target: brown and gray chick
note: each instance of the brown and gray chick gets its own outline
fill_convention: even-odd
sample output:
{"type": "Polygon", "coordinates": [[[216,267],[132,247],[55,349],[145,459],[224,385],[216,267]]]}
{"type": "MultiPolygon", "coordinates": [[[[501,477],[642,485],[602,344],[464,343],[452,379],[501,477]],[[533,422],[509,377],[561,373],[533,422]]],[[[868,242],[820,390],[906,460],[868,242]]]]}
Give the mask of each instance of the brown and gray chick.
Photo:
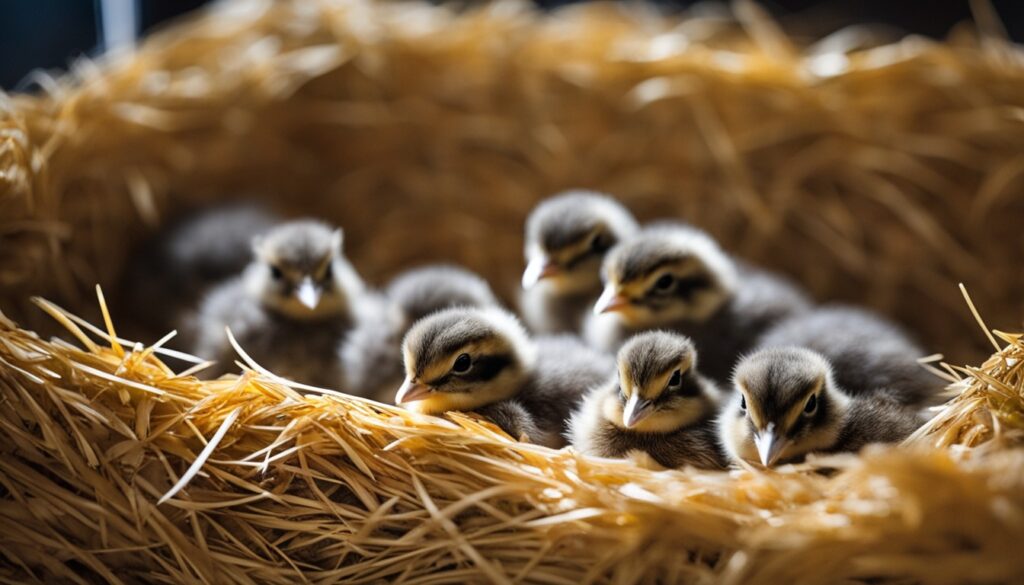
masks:
{"type": "Polygon", "coordinates": [[[390,400],[404,377],[401,346],[403,337],[414,323],[425,316],[451,307],[498,307],[499,303],[487,282],[475,273],[455,265],[432,265],[409,270],[395,277],[384,290],[388,310],[383,319],[362,323],[355,327],[340,345],[339,352],[346,378],[345,391],[382,400],[390,400]]]}
{"type": "Polygon", "coordinates": [[[626,208],[610,197],[595,192],[575,190],[557,195],[540,203],[529,216],[526,223],[524,252],[527,263],[522,279],[521,311],[528,326],[536,333],[577,333],[601,291],[600,268],[605,253],[618,242],[638,231],[637,222],[626,208]]]}
{"type": "Polygon", "coordinates": [[[604,291],[594,306],[594,315],[587,323],[585,337],[593,346],[612,352],[636,332],[652,329],[672,330],[690,337],[700,355],[704,374],[721,383],[727,383],[736,357],[751,348],[764,331],[781,320],[809,308],[809,302],[803,292],[785,278],[734,260],[705,232],[690,226],[678,224],[664,224],[650,227],[612,249],[603,263],[604,291]]]}
{"type": "Polygon", "coordinates": [[[589,348],[571,336],[555,336],[532,340],[515,316],[499,308],[453,308],[433,314],[417,322],[405,337],[403,348],[406,378],[396,396],[396,402],[427,414],[441,414],[448,411],[474,411],[490,419],[513,437],[556,448],[564,445],[567,422],[585,392],[604,381],[614,368],[611,359],[589,348]]]}
{"type": "Polygon", "coordinates": [[[719,446],[716,423],[720,394],[714,383],[701,375],[697,368],[697,354],[691,341],[687,337],[667,332],[655,331],[640,334],[630,339],[618,352],[618,373],[603,385],[589,392],[578,411],[573,415],[570,425],[571,444],[582,453],[605,457],[622,458],[638,451],[646,454],[661,466],[675,468],[687,465],[709,469],[722,469],[727,463],[719,446]]]}
{"type": "Polygon", "coordinates": [[[198,338],[194,352],[201,357],[218,361],[220,373],[229,370],[235,355],[224,330],[228,327],[241,346],[257,363],[278,375],[298,382],[336,388],[343,380],[340,361],[337,357],[338,344],[349,329],[361,319],[373,319],[380,315],[379,303],[365,289],[363,283],[342,253],[342,232],[318,221],[301,220],[282,224],[253,242],[254,259],[240,276],[221,285],[205,297],[198,314],[198,338]]]}
{"type": "Polygon", "coordinates": [[[852,391],[837,384],[829,359],[809,349],[793,347],[773,347],[757,351],[739,361],[734,376],[735,391],[720,417],[719,432],[722,445],[732,461],[742,460],[768,467],[783,463],[799,462],[809,453],[853,452],[868,444],[898,442],[907,437],[924,422],[918,410],[895,401],[884,389],[857,389],[852,391]]]}

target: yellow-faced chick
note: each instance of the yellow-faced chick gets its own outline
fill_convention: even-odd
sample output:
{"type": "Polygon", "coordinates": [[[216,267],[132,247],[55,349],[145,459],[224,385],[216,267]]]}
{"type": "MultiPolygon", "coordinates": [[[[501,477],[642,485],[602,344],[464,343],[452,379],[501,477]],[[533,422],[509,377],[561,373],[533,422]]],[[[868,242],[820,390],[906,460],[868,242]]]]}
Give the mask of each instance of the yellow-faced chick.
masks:
{"type": "Polygon", "coordinates": [[[378,306],[342,253],[342,232],[318,221],[303,220],[282,224],[253,242],[254,259],[241,276],[218,287],[205,298],[198,313],[198,339],[194,350],[197,355],[218,361],[221,372],[230,369],[234,354],[224,331],[229,327],[243,349],[257,362],[280,376],[304,383],[335,387],[342,381],[341,368],[337,355],[338,342],[359,318],[374,318],[378,306]]]}
{"type": "Polygon", "coordinates": [[[346,382],[344,387],[347,392],[389,401],[404,377],[401,346],[403,337],[414,323],[425,316],[451,307],[498,307],[499,303],[487,282],[473,272],[455,265],[432,265],[409,270],[395,277],[384,290],[388,311],[382,319],[364,322],[354,328],[339,347],[339,355],[344,367],[346,382]]]}
{"type": "Polygon", "coordinates": [[[405,337],[403,348],[406,378],[396,396],[396,402],[426,414],[441,414],[448,411],[474,411],[492,420],[513,437],[525,437],[532,442],[552,447],[563,447],[567,419],[585,392],[602,381],[613,369],[612,361],[567,335],[531,340],[525,329],[513,315],[499,308],[453,308],[430,315],[416,323],[405,337]]]}
{"type": "Polygon", "coordinates": [[[720,383],[727,382],[736,356],[748,349],[766,329],[783,318],[807,309],[809,304],[803,293],[784,278],[735,261],[705,232],[689,226],[672,224],[649,227],[610,250],[603,264],[604,291],[594,306],[594,315],[586,325],[585,337],[593,346],[612,352],[635,332],[651,329],[671,330],[690,336],[701,356],[702,372],[720,383]]]}
{"type": "Polygon", "coordinates": [[[638,225],[628,210],[612,198],[593,192],[576,190],[562,193],[540,203],[527,219],[524,251],[527,265],[522,278],[521,310],[530,329],[538,333],[577,332],[601,290],[600,267],[605,253],[617,243],[638,230],[638,225]]]}
{"type": "Polygon", "coordinates": [[[942,380],[925,369],[918,360],[926,354],[901,328],[870,311],[849,306],[834,305],[819,307],[783,320],[767,331],[757,343],[758,348],[794,346],[803,347],[816,351],[829,360],[836,383],[853,395],[872,394],[882,391],[899,403],[914,406],[932,405],[940,400],[940,393],[944,385],[942,380]]]}
{"type": "Polygon", "coordinates": [[[801,461],[808,453],[857,451],[866,444],[896,442],[905,438],[920,426],[923,420],[917,411],[893,400],[884,392],[852,394],[837,385],[829,361],[821,355],[809,349],[793,347],[777,347],[759,350],[739,361],[734,376],[735,392],[720,416],[719,433],[721,442],[732,461],[742,460],[769,467],[779,464],[801,461]]]}
{"type": "Polygon", "coordinates": [[[582,453],[605,457],[624,458],[641,451],[663,467],[675,468],[687,465],[709,469],[719,469],[725,467],[725,459],[718,442],[715,418],[718,411],[719,392],[714,383],[701,375],[697,368],[697,354],[690,339],[677,334],[656,331],[639,334],[628,341],[618,352],[618,373],[603,385],[588,393],[579,409],[570,420],[570,438],[573,446],[582,453]]]}

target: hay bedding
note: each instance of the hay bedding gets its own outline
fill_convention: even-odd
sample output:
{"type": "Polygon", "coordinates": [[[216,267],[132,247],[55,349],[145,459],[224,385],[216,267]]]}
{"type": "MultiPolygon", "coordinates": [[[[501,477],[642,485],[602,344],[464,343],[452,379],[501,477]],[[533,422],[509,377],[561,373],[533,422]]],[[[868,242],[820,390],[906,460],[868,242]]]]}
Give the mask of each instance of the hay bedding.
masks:
{"type": "Polygon", "coordinates": [[[950,281],[965,280],[990,319],[1018,323],[1024,274],[1019,270],[1024,89],[1020,53],[996,37],[959,34],[947,45],[914,40],[823,58],[790,43],[750,4],[739,3],[739,20],[686,20],[598,6],[542,17],[509,2],[465,13],[423,5],[299,1],[229,2],[197,20],[153,37],[135,53],[79,64],[68,77],[40,79],[41,95],[6,97],[0,107],[0,301],[7,315],[0,319],[0,551],[4,581],[127,582],[699,582],[802,583],[871,582],[1007,583],[1024,581],[1024,449],[1024,338],[1000,333],[996,353],[977,368],[948,369],[960,394],[907,444],[771,472],[663,472],[517,443],[473,417],[427,418],[363,400],[290,387],[249,362],[240,377],[202,383],[165,365],[166,349],[111,340],[112,318],[93,311],[98,329],[45,301],[30,307],[32,293],[58,299],[80,313],[98,306],[82,286],[101,281],[111,291],[132,244],[166,215],[238,190],[263,189],[284,212],[319,214],[347,226],[353,260],[372,281],[420,259],[456,258],[511,291],[520,261],[520,220],[539,195],[578,184],[613,191],[644,217],[691,217],[739,252],[795,274],[821,296],[867,301],[914,326],[931,347],[976,356],[981,340],[950,281]],[[38,337],[48,320],[59,324],[68,341],[38,337]]]}
{"type": "Polygon", "coordinates": [[[7,581],[211,582],[611,582],[832,583],[871,578],[872,582],[1011,583],[1024,576],[1019,544],[1024,532],[1024,451],[1018,447],[1024,427],[1024,336],[1000,334],[1004,347],[979,368],[957,369],[959,395],[903,447],[872,448],[859,457],[837,456],[769,473],[746,469],[725,473],[646,470],[624,461],[602,460],[515,442],[492,426],[467,416],[428,417],[345,395],[308,393],[291,387],[252,363],[241,376],[206,382],[174,373],[158,358],[163,349],[127,343],[45,301],[37,302],[72,332],[79,344],[42,340],[4,317],[0,322],[0,424],[5,439],[1,464],[4,574],[7,581]],[[837,470],[828,476],[811,472],[816,466],[837,470]]]}

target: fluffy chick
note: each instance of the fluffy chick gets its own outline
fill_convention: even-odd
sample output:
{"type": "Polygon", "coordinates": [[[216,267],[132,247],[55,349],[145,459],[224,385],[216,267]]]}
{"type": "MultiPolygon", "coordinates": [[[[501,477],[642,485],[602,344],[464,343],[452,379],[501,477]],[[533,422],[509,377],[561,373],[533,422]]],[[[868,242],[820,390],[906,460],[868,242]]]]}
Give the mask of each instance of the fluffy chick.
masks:
{"type": "Polygon", "coordinates": [[[126,304],[129,312],[128,323],[141,328],[133,338],[160,335],[176,327],[181,335],[170,344],[188,348],[191,344],[190,314],[205,293],[218,284],[240,273],[252,259],[251,242],[253,237],[267,233],[280,219],[258,204],[235,202],[191,212],[170,223],[142,246],[141,251],[129,260],[122,289],[129,292],[126,304]]]}
{"type": "Polygon", "coordinates": [[[530,329],[538,333],[578,332],[601,290],[600,267],[605,253],[618,242],[638,231],[637,222],[626,208],[610,197],[593,192],[574,190],[557,195],[540,203],[529,216],[526,223],[524,252],[527,263],[522,279],[523,291],[520,301],[521,311],[530,329]]]}
{"type": "Polygon", "coordinates": [[[198,316],[198,337],[194,352],[201,357],[217,360],[220,373],[229,370],[234,354],[225,333],[225,327],[230,328],[240,345],[256,362],[279,375],[299,382],[335,388],[342,380],[341,366],[337,356],[337,345],[350,327],[360,319],[374,319],[380,315],[380,309],[342,253],[342,232],[318,221],[303,220],[283,224],[253,242],[254,259],[241,276],[225,283],[210,293],[201,305],[198,316]]]}
{"type": "Polygon", "coordinates": [[[497,308],[453,308],[433,314],[417,322],[405,337],[403,348],[406,378],[396,397],[396,402],[427,414],[439,414],[449,411],[474,411],[489,418],[512,436],[555,448],[564,446],[567,420],[586,391],[602,382],[615,369],[612,360],[569,336],[555,336],[531,340],[523,326],[512,314],[497,308]]]}
{"type": "Polygon", "coordinates": [[[690,226],[673,224],[653,226],[613,248],[605,259],[603,267],[604,291],[594,306],[595,315],[587,323],[585,336],[593,346],[612,352],[635,332],[651,329],[673,330],[690,337],[701,356],[702,372],[720,383],[727,383],[736,356],[749,349],[763,332],[782,319],[808,309],[809,303],[805,295],[786,279],[734,260],[706,233],[690,226]]]}
{"type": "Polygon", "coordinates": [[[606,457],[624,458],[638,451],[646,454],[663,467],[674,468],[686,465],[710,469],[719,469],[725,467],[725,457],[719,446],[715,421],[720,395],[717,387],[697,371],[697,354],[691,341],[684,336],[660,331],[639,334],[628,341],[618,352],[618,372],[605,384],[589,392],[570,422],[571,444],[582,453],[606,457]]]}
{"type": "Polygon", "coordinates": [[[394,278],[385,289],[385,296],[388,307],[387,313],[382,320],[364,322],[355,327],[340,345],[339,352],[346,380],[345,390],[352,393],[384,400],[392,398],[404,375],[401,346],[403,337],[414,323],[427,315],[452,307],[497,307],[499,303],[487,282],[476,274],[461,267],[450,265],[433,265],[409,270],[394,278]]]}
{"type": "Polygon", "coordinates": [[[784,320],[773,327],[759,340],[758,347],[779,347],[792,346],[803,347],[816,351],[829,360],[836,383],[854,395],[883,392],[900,404],[915,405],[935,403],[943,386],[941,380],[922,367],[917,360],[926,354],[902,329],[874,313],[858,308],[835,305],[820,307],[784,320]]]}
{"type": "Polygon", "coordinates": [[[734,379],[735,392],[719,418],[719,432],[721,443],[732,460],[759,463],[765,467],[799,461],[812,452],[853,452],[870,443],[897,442],[907,437],[923,423],[919,412],[894,400],[885,392],[851,392],[837,384],[831,365],[824,356],[806,348],[777,347],[760,350],[742,359],[736,368],[734,379]]]}
{"type": "Polygon", "coordinates": [[[403,333],[416,321],[428,315],[441,310],[454,307],[493,307],[499,304],[488,283],[480,276],[462,267],[453,265],[433,265],[407,271],[394,278],[389,284],[386,290],[387,298],[399,309],[404,324],[403,333]]]}

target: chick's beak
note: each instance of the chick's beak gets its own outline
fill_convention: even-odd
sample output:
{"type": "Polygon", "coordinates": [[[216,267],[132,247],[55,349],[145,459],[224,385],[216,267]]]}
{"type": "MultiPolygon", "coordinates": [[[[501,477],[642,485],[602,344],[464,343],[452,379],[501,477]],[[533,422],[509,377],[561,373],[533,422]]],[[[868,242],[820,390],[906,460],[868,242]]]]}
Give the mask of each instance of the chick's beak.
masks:
{"type": "Polygon", "coordinates": [[[653,411],[651,401],[642,399],[638,394],[635,394],[628,399],[623,411],[623,423],[626,428],[632,428],[638,423],[648,417],[653,411]]]}
{"type": "Polygon", "coordinates": [[[295,295],[299,302],[311,310],[316,308],[320,301],[322,295],[322,291],[320,287],[316,285],[311,277],[306,276],[301,281],[295,291],[295,295]]]}
{"type": "Polygon", "coordinates": [[[773,424],[769,424],[767,428],[761,432],[755,433],[754,440],[759,456],[761,463],[766,467],[770,467],[774,465],[789,442],[785,437],[775,431],[773,424]]]}
{"type": "Polygon", "coordinates": [[[608,285],[596,302],[594,308],[594,314],[600,314],[620,311],[626,308],[630,303],[629,298],[619,292],[614,285],[608,285]]]}
{"type": "Polygon", "coordinates": [[[534,257],[529,261],[522,277],[522,285],[524,289],[529,289],[542,280],[558,274],[561,270],[559,266],[546,256],[541,254],[534,257]]]}
{"type": "Polygon", "coordinates": [[[397,392],[395,400],[396,404],[403,404],[418,401],[427,398],[432,391],[430,387],[424,384],[417,382],[411,378],[407,378],[397,392]]]}

